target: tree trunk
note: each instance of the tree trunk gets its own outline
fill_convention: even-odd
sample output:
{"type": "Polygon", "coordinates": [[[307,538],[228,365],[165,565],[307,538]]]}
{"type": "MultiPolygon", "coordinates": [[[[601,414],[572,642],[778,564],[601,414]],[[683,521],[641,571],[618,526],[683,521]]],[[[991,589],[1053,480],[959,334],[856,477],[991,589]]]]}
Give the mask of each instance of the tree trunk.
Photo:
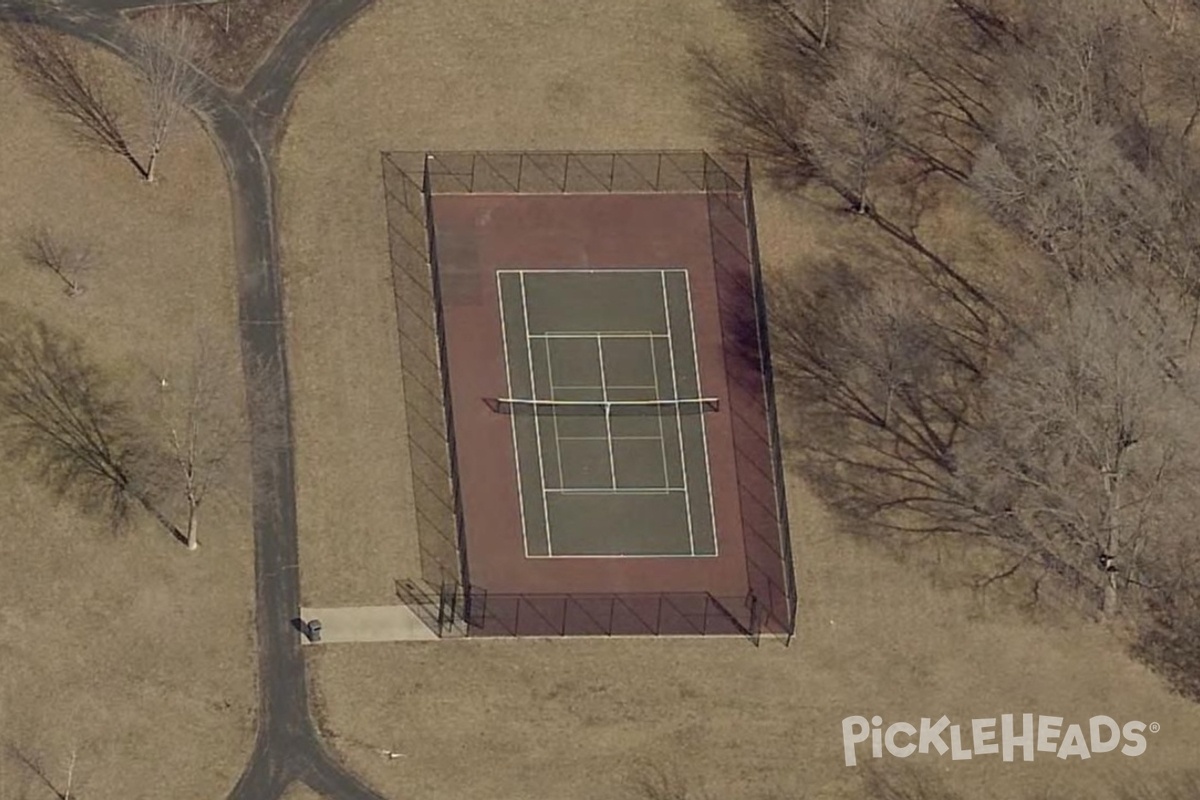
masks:
{"type": "Polygon", "coordinates": [[[147,160],[146,165],[142,173],[143,180],[148,183],[154,182],[155,178],[155,169],[160,146],[156,142],[151,151],[147,160]]]}
{"type": "MultiPolygon", "coordinates": [[[[1106,512],[1105,519],[1107,530],[1105,546],[1105,553],[1115,567],[1120,548],[1119,512],[1120,504],[1120,486],[1118,472],[1104,469],[1104,484],[1106,496],[1106,512]]],[[[1101,612],[1104,619],[1111,619],[1117,612],[1119,602],[1117,572],[1106,563],[1101,565],[1105,572],[1101,612]]]]}
{"type": "Polygon", "coordinates": [[[198,541],[197,537],[198,529],[198,510],[199,502],[193,498],[189,498],[189,506],[187,530],[187,548],[195,551],[198,547],[198,541]]]}

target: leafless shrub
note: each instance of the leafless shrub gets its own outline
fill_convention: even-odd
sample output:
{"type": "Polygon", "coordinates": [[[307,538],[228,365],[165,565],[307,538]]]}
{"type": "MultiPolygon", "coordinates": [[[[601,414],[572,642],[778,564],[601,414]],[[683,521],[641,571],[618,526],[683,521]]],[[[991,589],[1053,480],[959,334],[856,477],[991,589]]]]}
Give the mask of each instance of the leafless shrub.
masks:
{"type": "Polygon", "coordinates": [[[52,272],[64,285],[64,292],[72,298],[85,290],[80,278],[95,266],[93,249],[90,245],[66,238],[44,226],[37,226],[26,233],[23,238],[21,254],[25,261],[34,267],[52,272]]]}
{"type": "Polygon", "coordinates": [[[689,780],[677,769],[668,770],[656,765],[642,766],[631,778],[631,793],[639,800],[711,800],[711,795],[699,788],[694,780],[689,780]]]}

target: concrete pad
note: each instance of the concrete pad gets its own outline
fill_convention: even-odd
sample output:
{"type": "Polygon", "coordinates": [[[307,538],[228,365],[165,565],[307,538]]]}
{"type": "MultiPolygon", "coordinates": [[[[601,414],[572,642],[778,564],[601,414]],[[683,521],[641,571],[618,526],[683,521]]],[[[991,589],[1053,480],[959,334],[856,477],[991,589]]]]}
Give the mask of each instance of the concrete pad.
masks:
{"type": "Polygon", "coordinates": [[[405,605],[326,608],[301,608],[301,620],[304,625],[315,618],[321,621],[321,641],[312,643],[302,631],[300,635],[303,644],[329,644],[351,642],[420,641],[437,640],[437,635],[419,619],[415,613],[405,605]]]}

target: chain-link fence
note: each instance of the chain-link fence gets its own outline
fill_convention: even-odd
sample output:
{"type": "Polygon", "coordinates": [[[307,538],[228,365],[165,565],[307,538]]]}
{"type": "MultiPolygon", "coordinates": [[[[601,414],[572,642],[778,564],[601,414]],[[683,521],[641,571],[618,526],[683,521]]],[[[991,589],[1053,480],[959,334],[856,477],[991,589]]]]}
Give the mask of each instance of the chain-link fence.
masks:
{"type": "Polygon", "coordinates": [[[384,153],[383,167],[392,267],[398,317],[423,588],[410,583],[406,591],[440,635],[532,635],[741,634],[757,639],[760,633],[793,635],[797,603],[758,253],[749,162],[745,156],[694,152],[541,152],[467,153],[384,153]],[[672,193],[706,193],[729,390],[749,591],[744,598],[716,598],[706,593],[578,595],[492,594],[471,584],[461,527],[460,495],[455,479],[452,411],[448,403],[437,258],[429,218],[429,203],[436,194],[497,193],[672,193]]]}

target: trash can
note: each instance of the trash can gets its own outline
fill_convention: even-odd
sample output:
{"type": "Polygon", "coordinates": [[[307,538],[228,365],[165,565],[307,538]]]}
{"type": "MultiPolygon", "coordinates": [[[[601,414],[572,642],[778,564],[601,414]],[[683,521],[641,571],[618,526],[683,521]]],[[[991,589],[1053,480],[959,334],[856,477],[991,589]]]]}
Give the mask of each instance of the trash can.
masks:
{"type": "Polygon", "coordinates": [[[318,642],[321,638],[321,630],[322,626],[320,620],[316,619],[308,621],[307,628],[308,637],[311,642],[318,642]]]}

